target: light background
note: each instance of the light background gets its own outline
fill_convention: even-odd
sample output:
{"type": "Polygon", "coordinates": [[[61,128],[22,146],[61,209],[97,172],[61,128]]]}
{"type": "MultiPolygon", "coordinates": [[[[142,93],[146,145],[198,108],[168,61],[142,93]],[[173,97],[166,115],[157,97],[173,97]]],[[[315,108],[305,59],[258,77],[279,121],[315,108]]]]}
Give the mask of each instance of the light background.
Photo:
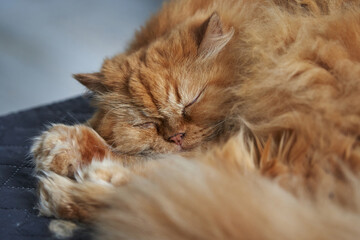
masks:
{"type": "Polygon", "coordinates": [[[81,73],[98,71],[105,57],[110,57],[119,52],[123,51],[126,45],[131,39],[134,33],[162,4],[161,0],[39,0],[1,0],[0,5],[0,115],[61,100],[84,93],[84,88],[70,76],[74,73],[81,73]]]}

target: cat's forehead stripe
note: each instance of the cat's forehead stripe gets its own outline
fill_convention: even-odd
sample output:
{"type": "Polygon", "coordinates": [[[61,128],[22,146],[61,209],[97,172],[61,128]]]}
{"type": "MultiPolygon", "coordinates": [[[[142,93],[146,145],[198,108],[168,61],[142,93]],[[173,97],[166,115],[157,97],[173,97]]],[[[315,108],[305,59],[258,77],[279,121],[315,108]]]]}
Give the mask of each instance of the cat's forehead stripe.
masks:
{"type": "Polygon", "coordinates": [[[177,81],[174,81],[173,87],[174,85],[174,91],[177,103],[178,102],[180,102],[181,101],[181,97],[179,92],[178,85],[177,81]]]}
{"type": "MultiPolygon", "coordinates": [[[[142,100],[147,102],[144,102],[144,106],[149,106],[149,101],[148,103],[146,100],[149,100],[152,102],[150,104],[154,106],[155,107],[151,109],[155,110],[156,108],[156,113],[154,113],[152,114],[159,115],[159,111],[158,113],[160,101],[156,99],[154,95],[151,90],[150,85],[149,83],[140,77],[139,80],[139,81],[143,87],[143,88],[145,91],[141,93],[144,94],[147,96],[149,96],[145,99],[142,100]]],[[[152,110],[151,112],[153,112],[152,110]]]]}

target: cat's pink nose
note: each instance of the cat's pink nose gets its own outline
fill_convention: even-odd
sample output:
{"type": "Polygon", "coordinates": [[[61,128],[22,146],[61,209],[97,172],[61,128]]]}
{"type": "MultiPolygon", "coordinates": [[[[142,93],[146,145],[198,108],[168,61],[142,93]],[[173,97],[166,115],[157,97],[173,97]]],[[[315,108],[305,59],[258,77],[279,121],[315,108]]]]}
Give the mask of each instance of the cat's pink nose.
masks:
{"type": "Polygon", "coordinates": [[[174,135],[168,138],[170,139],[167,139],[171,142],[173,142],[177,145],[181,146],[183,141],[183,139],[185,135],[185,133],[178,133],[174,135]]]}

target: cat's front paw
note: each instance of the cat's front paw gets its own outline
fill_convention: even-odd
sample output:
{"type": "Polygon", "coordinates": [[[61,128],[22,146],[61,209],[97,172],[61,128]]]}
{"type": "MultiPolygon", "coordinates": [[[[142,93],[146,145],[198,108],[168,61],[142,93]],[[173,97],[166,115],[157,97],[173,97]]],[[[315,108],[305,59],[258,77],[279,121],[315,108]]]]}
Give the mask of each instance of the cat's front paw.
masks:
{"type": "Polygon", "coordinates": [[[71,180],[65,177],[61,177],[61,176],[51,172],[39,171],[37,175],[38,181],[38,185],[37,189],[38,193],[38,199],[39,201],[37,207],[39,211],[40,215],[47,216],[49,217],[54,216],[60,218],[62,212],[60,211],[62,207],[60,206],[66,206],[69,198],[68,196],[71,189],[72,184],[71,180]]]}
{"type": "Polygon", "coordinates": [[[116,187],[121,186],[129,182],[131,176],[131,172],[120,163],[113,161],[109,159],[106,159],[102,161],[94,161],[89,165],[78,170],[75,175],[75,179],[80,183],[86,181],[101,184],[108,184],[116,187]]]}
{"type": "Polygon", "coordinates": [[[97,215],[97,211],[107,207],[106,202],[114,191],[114,186],[107,184],[106,185],[98,184],[88,181],[82,182],[80,183],[63,176],[61,176],[53,172],[40,171],[38,174],[38,190],[39,202],[37,207],[39,211],[40,215],[65,219],[81,221],[88,221],[97,215]]]}
{"type": "Polygon", "coordinates": [[[51,171],[64,176],[73,177],[75,170],[83,164],[88,164],[94,157],[101,160],[107,152],[107,146],[104,140],[92,129],[83,125],[68,126],[61,124],[55,124],[47,131],[35,139],[31,151],[35,161],[36,171],[51,171]]]}

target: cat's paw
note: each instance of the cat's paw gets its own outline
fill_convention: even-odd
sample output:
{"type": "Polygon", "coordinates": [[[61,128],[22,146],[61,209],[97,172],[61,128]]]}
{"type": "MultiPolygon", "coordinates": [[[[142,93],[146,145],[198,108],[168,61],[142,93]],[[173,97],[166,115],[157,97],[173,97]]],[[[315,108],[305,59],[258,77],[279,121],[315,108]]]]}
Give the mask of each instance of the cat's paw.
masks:
{"type": "Polygon", "coordinates": [[[64,176],[73,177],[76,170],[80,165],[85,165],[92,161],[93,158],[102,159],[106,153],[107,149],[107,146],[104,140],[92,129],[83,125],[68,126],[61,124],[55,124],[47,131],[35,139],[31,151],[35,161],[36,171],[51,171],[64,176]]]}
{"type": "Polygon", "coordinates": [[[89,165],[78,170],[75,174],[75,179],[79,182],[89,181],[94,183],[105,184],[109,184],[115,186],[120,186],[126,184],[129,180],[131,175],[130,171],[126,168],[119,162],[115,162],[109,159],[105,159],[102,161],[94,161],[89,165]]]}
{"type": "Polygon", "coordinates": [[[67,196],[71,189],[72,183],[70,179],[63,177],[52,172],[39,171],[37,176],[38,180],[38,186],[37,188],[39,201],[37,207],[39,211],[40,215],[47,216],[49,217],[54,216],[60,218],[59,209],[61,209],[60,205],[66,205],[69,199],[67,196]]]}
{"type": "Polygon", "coordinates": [[[97,213],[97,211],[106,207],[106,201],[114,191],[114,187],[111,185],[96,184],[89,181],[79,183],[66,177],[57,174],[53,172],[40,171],[38,175],[38,191],[39,201],[37,207],[39,211],[40,215],[65,219],[85,221],[90,221],[97,213]]]}
{"type": "Polygon", "coordinates": [[[75,174],[75,180],[59,175],[53,172],[39,171],[37,175],[38,181],[38,194],[39,198],[38,209],[40,214],[46,216],[53,216],[59,218],[86,221],[91,220],[98,210],[106,207],[106,199],[115,191],[114,188],[125,184],[130,180],[131,175],[129,170],[123,167],[121,163],[114,162],[108,159],[101,161],[95,161],[84,167],[77,170],[75,174]]]}

